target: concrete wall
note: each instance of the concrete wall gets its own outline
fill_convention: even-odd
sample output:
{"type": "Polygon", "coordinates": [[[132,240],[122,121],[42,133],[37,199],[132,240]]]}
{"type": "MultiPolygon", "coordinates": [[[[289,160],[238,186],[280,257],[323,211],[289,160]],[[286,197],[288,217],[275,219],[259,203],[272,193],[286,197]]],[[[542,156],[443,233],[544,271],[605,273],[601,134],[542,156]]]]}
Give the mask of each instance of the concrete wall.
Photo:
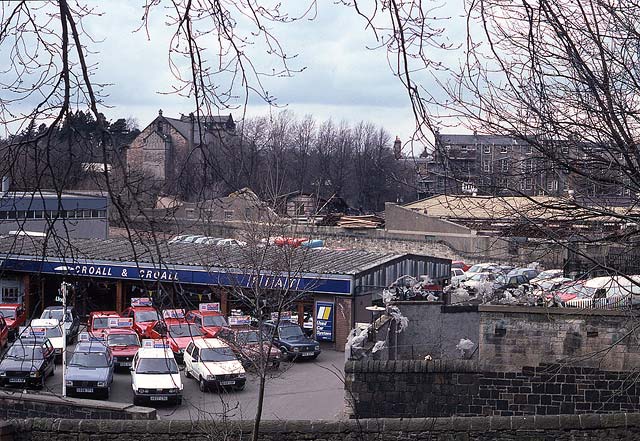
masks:
{"type": "Polygon", "coordinates": [[[29,418],[45,417],[52,418],[104,419],[145,420],[156,419],[156,409],[136,406],[126,403],[119,403],[103,401],[60,397],[55,395],[45,394],[25,394],[17,392],[0,391],[0,419],[29,418]]]}
{"type": "Polygon", "coordinates": [[[502,370],[518,371],[524,366],[536,366],[543,362],[552,362],[566,361],[573,365],[596,367],[604,370],[621,371],[634,371],[640,364],[640,339],[637,333],[638,320],[634,311],[583,310],[575,308],[535,308],[487,305],[479,307],[480,313],[480,328],[479,345],[480,359],[488,366],[502,370]]]}
{"type": "MultiPolygon", "coordinates": [[[[461,358],[461,354],[455,347],[462,337],[468,339],[477,344],[479,340],[479,329],[480,315],[476,307],[462,306],[446,306],[440,302],[411,301],[393,302],[399,308],[403,315],[409,319],[409,325],[402,333],[397,334],[398,352],[398,359],[415,360],[421,360],[428,354],[434,359],[452,358],[457,359],[461,358]]],[[[474,356],[477,356],[477,350],[474,356]]]]}
{"type": "Polygon", "coordinates": [[[383,361],[368,360],[364,361],[348,361],[345,367],[345,396],[351,416],[362,418],[390,417],[399,418],[494,415],[509,416],[596,413],[613,413],[623,411],[640,411],[640,388],[635,385],[635,377],[627,372],[606,372],[592,368],[570,367],[555,365],[522,368],[519,372],[489,371],[487,367],[475,361],[463,360],[451,361],[383,361]]]}
{"type": "Polygon", "coordinates": [[[408,233],[417,233],[422,234],[426,232],[433,233],[468,234],[476,234],[473,230],[462,225],[427,215],[423,213],[400,206],[396,204],[387,202],[385,205],[385,226],[388,231],[400,231],[408,233]]]}
{"type": "MultiPolygon", "coordinates": [[[[260,440],[269,441],[323,440],[328,441],[418,440],[441,441],[492,441],[498,439],[505,441],[527,441],[556,440],[563,441],[636,439],[640,434],[640,414],[633,413],[608,415],[576,415],[521,417],[492,417],[409,419],[405,420],[383,419],[335,422],[319,421],[266,421],[261,424],[260,440]]],[[[250,439],[252,422],[184,421],[92,421],[37,419],[0,424],[0,433],[7,432],[7,438],[0,438],[0,441],[37,441],[42,440],[59,441],[203,441],[228,439],[240,441],[250,439]]]]}

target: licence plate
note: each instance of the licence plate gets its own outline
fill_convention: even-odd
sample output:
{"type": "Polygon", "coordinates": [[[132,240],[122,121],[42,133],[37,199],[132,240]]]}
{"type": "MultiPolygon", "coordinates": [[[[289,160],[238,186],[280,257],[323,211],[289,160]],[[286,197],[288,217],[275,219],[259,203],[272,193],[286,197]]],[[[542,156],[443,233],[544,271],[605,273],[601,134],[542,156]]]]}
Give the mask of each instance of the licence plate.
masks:
{"type": "Polygon", "coordinates": [[[122,361],[124,362],[119,362],[119,365],[125,367],[130,367],[132,364],[132,362],[128,361],[122,361]]]}
{"type": "Polygon", "coordinates": [[[302,355],[305,356],[313,356],[314,354],[314,352],[303,352],[302,355]]]}
{"type": "Polygon", "coordinates": [[[94,392],[94,388],[78,388],[75,390],[79,393],[92,393],[94,392]]]}
{"type": "Polygon", "coordinates": [[[236,382],[234,381],[220,381],[220,385],[235,385],[236,382]]]}
{"type": "Polygon", "coordinates": [[[150,396],[150,401],[167,401],[168,399],[168,397],[166,396],[150,396]]]}
{"type": "Polygon", "coordinates": [[[24,378],[10,378],[9,381],[11,383],[25,383],[26,381],[26,379],[24,378]]]}

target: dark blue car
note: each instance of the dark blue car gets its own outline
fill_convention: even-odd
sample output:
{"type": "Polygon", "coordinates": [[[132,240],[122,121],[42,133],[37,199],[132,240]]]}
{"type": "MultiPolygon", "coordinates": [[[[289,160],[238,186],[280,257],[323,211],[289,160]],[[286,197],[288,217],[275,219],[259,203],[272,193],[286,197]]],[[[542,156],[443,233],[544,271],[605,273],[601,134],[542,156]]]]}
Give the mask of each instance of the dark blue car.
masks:
{"type": "Polygon", "coordinates": [[[275,321],[268,321],[263,324],[263,328],[266,334],[273,338],[273,344],[281,350],[283,359],[288,360],[315,359],[321,352],[320,347],[318,342],[306,336],[298,324],[292,322],[287,320],[282,320],[278,323],[277,330],[275,321]]]}
{"type": "Polygon", "coordinates": [[[109,398],[110,390],[113,379],[114,365],[114,361],[111,350],[103,341],[91,341],[89,342],[82,342],[77,345],[71,358],[67,363],[65,379],[66,379],[67,396],[96,396],[107,399],[109,398]]]}

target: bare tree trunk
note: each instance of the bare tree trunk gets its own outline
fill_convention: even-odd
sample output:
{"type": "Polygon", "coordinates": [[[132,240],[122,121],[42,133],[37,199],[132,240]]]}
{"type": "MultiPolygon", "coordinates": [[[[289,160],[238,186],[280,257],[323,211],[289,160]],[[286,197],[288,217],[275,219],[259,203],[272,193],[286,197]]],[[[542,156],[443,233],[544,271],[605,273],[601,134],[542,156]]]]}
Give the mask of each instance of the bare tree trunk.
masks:
{"type": "Polygon", "coordinates": [[[259,432],[262,413],[264,400],[264,396],[266,380],[266,372],[267,371],[263,370],[260,376],[260,380],[258,400],[256,411],[256,415],[254,421],[254,427],[252,435],[252,441],[257,441],[259,436],[259,432]]]}

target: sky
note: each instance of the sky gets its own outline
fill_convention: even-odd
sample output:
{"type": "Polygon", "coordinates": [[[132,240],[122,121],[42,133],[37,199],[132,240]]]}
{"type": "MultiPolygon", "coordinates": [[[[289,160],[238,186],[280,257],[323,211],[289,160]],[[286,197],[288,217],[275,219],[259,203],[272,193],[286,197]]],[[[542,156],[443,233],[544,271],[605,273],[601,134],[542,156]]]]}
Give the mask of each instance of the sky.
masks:
{"type": "MultiPolygon", "coordinates": [[[[293,63],[294,68],[305,68],[292,78],[265,78],[265,87],[281,106],[285,106],[299,117],[310,114],[320,121],[331,118],[336,121],[346,120],[353,123],[363,120],[384,127],[392,137],[398,136],[405,141],[413,133],[414,119],[406,92],[389,67],[385,49],[369,50],[376,43],[372,33],[364,29],[365,22],[350,8],[329,1],[319,0],[315,18],[273,27],[289,54],[298,54],[293,63]]],[[[153,16],[148,38],[144,31],[133,32],[140,26],[142,13],[141,1],[123,0],[94,3],[103,14],[85,21],[85,29],[96,41],[91,58],[98,63],[95,79],[111,84],[105,88],[107,95],[103,101],[110,107],[102,109],[109,119],[134,117],[143,128],[162,110],[165,116],[176,116],[193,111],[193,105],[188,99],[172,94],[165,94],[175,82],[170,73],[167,53],[169,38],[162,10],[157,10],[153,16]]],[[[263,47],[250,48],[252,58],[263,71],[271,71],[274,59],[267,57],[263,47]]],[[[270,108],[258,99],[252,99],[247,109],[248,116],[265,115],[279,110],[270,108]]],[[[239,119],[242,113],[239,109],[223,111],[239,119]]]]}

